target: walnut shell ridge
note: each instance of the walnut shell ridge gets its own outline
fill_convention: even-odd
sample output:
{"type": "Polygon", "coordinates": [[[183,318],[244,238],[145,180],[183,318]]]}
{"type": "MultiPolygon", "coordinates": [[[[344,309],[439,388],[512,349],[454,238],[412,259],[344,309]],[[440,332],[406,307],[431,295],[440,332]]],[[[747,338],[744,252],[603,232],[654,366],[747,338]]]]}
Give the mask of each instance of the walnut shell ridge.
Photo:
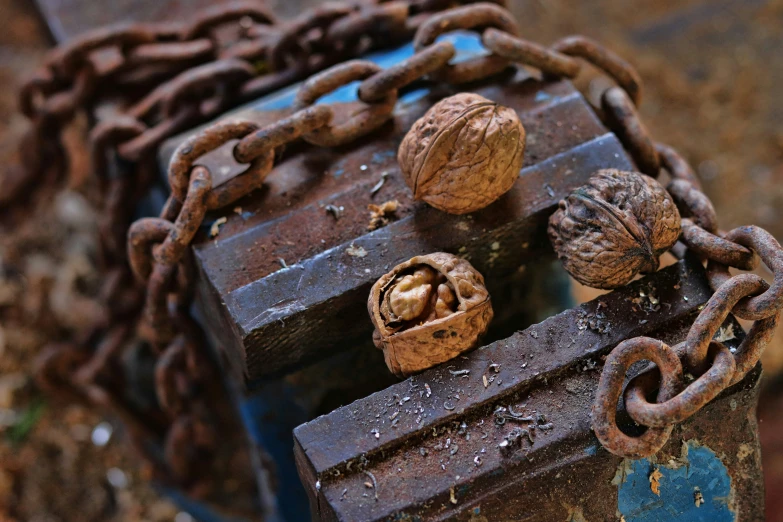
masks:
{"type": "Polygon", "coordinates": [[[373,339],[376,347],[383,350],[385,362],[392,373],[399,377],[406,377],[452,359],[461,354],[478,346],[481,337],[486,331],[493,315],[490,297],[486,289],[483,276],[465,260],[448,253],[439,252],[415,257],[395,267],[376,281],[368,299],[368,311],[375,329],[373,339]],[[427,321],[405,328],[401,328],[388,324],[384,318],[381,309],[385,295],[399,281],[398,277],[420,266],[429,266],[444,277],[456,295],[457,305],[454,312],[443,318],[427,321]]]}
{"type": "Polygon", "coordinates": [[[640,273],[651,273],[658,269],[660,256],[672,247],[680,235],[680,215],[670,195],[656,180],[643,174],[608,169],[599,171],[584,185],[559,202],[559,209],[550,217],[548,232],[552,244],[565,269],[580,283],[594,288],[611,289],[625,285],[640,273]]]}
{"type": "Polygon", "coordinates": [[[402,141],[398,151],[398,162],[406,182],[413,192],[414,198],[423,201],[440,210],[453,214],[464,214],[484,208],[496,200],[511,188],[518,177],[522,166],[526,139],[526,133],[515,111],[473,93],[461,93],[442,100],[429,109],[425,115],[415,122],[402,141]]]}

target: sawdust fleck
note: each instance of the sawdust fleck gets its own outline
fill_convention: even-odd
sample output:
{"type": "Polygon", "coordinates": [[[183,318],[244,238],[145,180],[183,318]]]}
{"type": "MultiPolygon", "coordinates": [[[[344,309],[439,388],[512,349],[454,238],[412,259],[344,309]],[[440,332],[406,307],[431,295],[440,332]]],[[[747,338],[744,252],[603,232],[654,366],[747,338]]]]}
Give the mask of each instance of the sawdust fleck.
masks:
{"type": "Polygon", "coordinates": [[[368,226],[368,230],[374,230],[386,226],[392,219],[399,206],[399,202],[396,200],[390,200],[379,205],[373,204],[369,204],[367,208],[371,211],[370,222],[368,226]]]}
{"type": "Polygon", "coordinates": [[[694,503],[697,508],[698,508],[705,503],[703,495],[698,487],[694,487],[694,503]]]}
{"type": "Polygon", "coordinates": [[[363,258],[367,255],[367,251],[361,246],[357,247],[352,244],[344,251],[349,255],[353,257],[363,258]]]}
{"type": "Polygon", "coordinates": [[[718,334],[715,339],[718,342],[724,342],[730,340],[732,340],[736,338],[734,330],[734,325],[730,323],[725,327],[720,328],[718,334]]]}
{"type": "Polygon", "coordinates": [[[663,474],[660,472],[659,468],[656,467],[652,472],[649,477],[650,487],[652,492],[660,497],[660,479],[663,478],[663,474]]]}
{"type": "Polygon", "coordinates": [[[220,217],[213,223],[210,229],[210,237],[213,238],[218,235],[220,231],[220,227],[227,222],[227,217],[220,217]]]}
{"type": "Polygon", "coordinates": [[[754,453],[753,448],[748,443],[744,443],[739,446],[737,454],[737,459],[741,462],[746,458],[754,453]]]}

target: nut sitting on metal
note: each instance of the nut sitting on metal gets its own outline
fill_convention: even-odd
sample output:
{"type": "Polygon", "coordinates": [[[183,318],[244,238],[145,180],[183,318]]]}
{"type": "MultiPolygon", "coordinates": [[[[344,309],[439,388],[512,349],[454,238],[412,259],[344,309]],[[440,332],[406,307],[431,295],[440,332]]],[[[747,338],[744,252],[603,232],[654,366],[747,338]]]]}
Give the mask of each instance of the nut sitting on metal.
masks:
{"type": "Polygon", "coordinates": [[[437,209],[453,214],[464,214],[484,208],[508,191],[518,177],[522,165],[525,146],[525,131],[514,110],[499,105],[477,94],[461,93],[442,100],[433,106],[423,117],[416,121],[401,143],[398,153],[398,161],[406,182],[413,192],[415,199],[423,200],[437,209]]]}
{"type": "Polygon", "coordinates": [[[658,270],[660,256],[673,246],[680,234],[680,215],[672,199],[660,184],[652,178],[636,173],[610,169],[600,171],[584,186],[576,190],[559,203],[559,208],[550,218],[548,231],[552,245],[567,271],[579,282],[593,288],[612,289],[627,284],[639,273],[649,273],[658,270]]]}
{"type": "Polygon", "coordinates": [[[484,278],[467,261],[447,253],[435,253],[416,257],[397,266],[374,283],[368,302],[368,310],[375,328],[373,339],[376,346],[383,350],[387,366],[398,377],[408,376],[449,360],[477,345],[493,316],[489,295],[484,285],[484,278]]]}

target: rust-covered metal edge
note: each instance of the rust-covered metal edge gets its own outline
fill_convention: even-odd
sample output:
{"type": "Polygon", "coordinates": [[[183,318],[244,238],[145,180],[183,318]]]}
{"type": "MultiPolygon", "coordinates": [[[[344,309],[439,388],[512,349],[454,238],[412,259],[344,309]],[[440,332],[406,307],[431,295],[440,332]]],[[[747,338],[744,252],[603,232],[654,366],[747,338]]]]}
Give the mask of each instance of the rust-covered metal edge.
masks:
{"type": "MultiPolygon", "coordinates": [[[[468,519],[467,506],[483,505],[482,514],[487,516],[486,506],[510,499],[518,509],[518,516],[548,513],[552,506],[540,512],[522,502],[536,486],[536,474],[550,475],[549,487],[556,487],[555,469],[570,468],[575,487],[589,487],[591,474],[613,472],[620,460],[601,449],[590,430],[589,414],[603,356],[621,340],[638,335],[654,335],[671,344],[683,338],[695,313],[711,294],[700,265],[682,261],[671,267],[575,309],[569,310],[505,339],[379,392],[298,427],[295,431],[295,452],[301,476],[319,520],[383,520],[391,516],[420,516],[425,520],[468,519]],[[496,407],[512,406],[516,414],[544,416],[544,424],[507,422],[501,427],[493,422],[496,407]],[[533,443],[524,440],[521,447],[506,454],[498,446],[516,426],[533,432],[533,443]],[[661,307],[654,311],[645,305],[642,293],[649,295],[653,288],[661,307]],[[596,313],[605,314],[600,323],[589,326],[596,313]],[[372,489],[364,483],[376,482],[372,489]]],[[[753,429],[738,429],[735,437],[724,437],[719,430],[699,431],[700,415],[681,431],[696,430],[714,446],[723,440],[752,437],[743,443],[757,446],[753,429]]],[[[616,498],[608,488],[611,473],[603,486],[596,486],[594,516],[607,495],[616,508],[616,498]]],[[[758,497],[751,480],[734,485],[748,490],[749,497],[758,497]]],[[[758,379],[757,373],[738,388],[758,379]]],[[[510,514],[498,508],[496,516],[510,514]]],[[[672,447],[679,452],[677,440],[672,447]]]]}

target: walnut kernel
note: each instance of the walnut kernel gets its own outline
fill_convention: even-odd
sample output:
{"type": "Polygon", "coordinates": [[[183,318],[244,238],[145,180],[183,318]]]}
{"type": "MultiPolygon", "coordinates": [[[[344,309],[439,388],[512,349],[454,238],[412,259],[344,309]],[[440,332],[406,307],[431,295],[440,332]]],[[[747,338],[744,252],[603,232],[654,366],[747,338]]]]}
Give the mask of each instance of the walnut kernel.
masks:
{"type": "Polygon", "coordinates": [[[368,302],[368,310],[375,328],[373,339],[377,347],[383,350],[387,365],[394,374],[401,377],[410,375],[451,359],[477,345],[481,336],[485,333],[493,314],[489,296],[482,276],[467,261],[447,253],[435,253],[416,257],[397,266],[374,283],[368,302]]]}
{"type": "Polygon", "coordinates": [[[434,207],[451,214],[464,214],[486,207],[508,191],[518,177],[522,165],[525,146],[525,131],[514,110],[472,93],[461,93],[442,100],[433,106],[423,117],[416,121],[404,138],[398,151],[398,161],[406,182],[413,192],[415,199],[423,200],[434,207]]]}

